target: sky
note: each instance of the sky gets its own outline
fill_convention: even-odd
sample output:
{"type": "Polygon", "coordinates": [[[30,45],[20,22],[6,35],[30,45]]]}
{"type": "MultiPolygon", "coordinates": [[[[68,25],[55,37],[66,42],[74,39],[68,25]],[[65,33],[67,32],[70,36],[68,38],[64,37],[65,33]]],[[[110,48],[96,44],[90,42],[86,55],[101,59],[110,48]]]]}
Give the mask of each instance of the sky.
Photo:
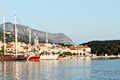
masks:
{"type": "Polygon", "coordinates": [[[15,13],[17,17],[19,20],[19,22],[17,23],[28,26],[33,29],[38,29],[36,30],[44,31],[52,33],[63,33],[73,40],[72,41],[76,44],[79,44],[95,40],[119,40],[120,38],[120,0],[0,0],[0,24],[2,24],[3,13],[5,13],[5,18],[6,22],[10,22],[14,23],[14,17],[15,13]]]}

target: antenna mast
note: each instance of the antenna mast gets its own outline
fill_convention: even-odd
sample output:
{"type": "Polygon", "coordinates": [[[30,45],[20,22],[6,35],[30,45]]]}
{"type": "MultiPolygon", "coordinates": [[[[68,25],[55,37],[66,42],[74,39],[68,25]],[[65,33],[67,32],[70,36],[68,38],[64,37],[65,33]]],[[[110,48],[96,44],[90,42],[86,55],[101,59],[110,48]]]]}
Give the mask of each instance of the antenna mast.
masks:
{"type": "Polygon", "coordinates": [[[29,27],[29,42],[30,52],[31,50],[31,29],[29,27]]]}
{"type": "Polygon", "coordinates": [[[48,35],[46,31],[46,43],[48,43],[48,35]]]}

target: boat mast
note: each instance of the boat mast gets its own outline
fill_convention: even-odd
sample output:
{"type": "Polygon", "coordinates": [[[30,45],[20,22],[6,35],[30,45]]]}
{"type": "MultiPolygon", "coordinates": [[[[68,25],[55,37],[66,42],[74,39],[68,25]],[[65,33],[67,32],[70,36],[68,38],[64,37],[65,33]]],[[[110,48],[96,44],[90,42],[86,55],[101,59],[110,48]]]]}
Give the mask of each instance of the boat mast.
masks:
{"type": "Polygon", "coordinates": [[[15,46],[16,58],[17,56],[17,32],[16,21],[16,14],[15,17],[15,46]]]}
{"type": "Polygon", "coordinates": [[[6,50],[5,37],[5,13],[3,13],[3,26],[4,38],[4,55],[6,55],[6,50]]]}
{"type": "Polygon", "coordinates": [[[30,53],[31,51],[31,29],[29,27],[29,41],[30,53]]]}

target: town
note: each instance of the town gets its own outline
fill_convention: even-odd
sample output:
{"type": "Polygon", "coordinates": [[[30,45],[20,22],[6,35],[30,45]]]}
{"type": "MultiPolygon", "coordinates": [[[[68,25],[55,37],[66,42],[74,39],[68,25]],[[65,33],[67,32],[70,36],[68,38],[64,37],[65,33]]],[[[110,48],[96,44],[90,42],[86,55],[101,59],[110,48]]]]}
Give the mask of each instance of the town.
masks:
{"type": "MultiPolygon", "coordinates": [[[[47,38],[45,43],[39,43],[38,37],[37,36],[34,40],[34,45],[28,44],[27,44],[24,42],[17,42],[17,54],[23,53],[22,54],[28,53],[29,54],[31,52],[35,52],[35,51],[39,53],[45,53],[45,52],[49,53],[58,54],[73,55],[90,56],[91,50],[91,48],[86,45],[87,46],[81,46],[83,45],[79,46],[64,46],[57,44],[53,43],[49,43],[47,38]]],[[[14,55],[15,51],[15,42],[8,42],[10,43],[5,43],[6,52],[7,54],[11,54],[13,53],[14,55]]],[[[0,41],[0,47],[1,53],[4,47],[4,42],[0,41]]]]}
{"type": "MultiPolygon", "coordinates": [[[[65,58],[67,58],[66,55],[77,55],[81,56],[82,58],[85,57],[89,57],[91,52],[91,48],[86,45],[87,46],[64,46],[53,43],[49,43],[48,40],[48,35],[46,31],[46,42],[44,43],[39,43],[39,41],[38,37],[34,38],[34,43],[35,44],[31,45],[31,30],[29,27],[29,43],[25,43],[24,41],[18,41],[18,38],[20,38],[20,36],[18,36],[18,32],[19,30],[17,28],[16,19],[16,15],[14,15],[15,19],[15,24],[11,26],[13,26],[13,34],[8,32],[7,32],[5,26],[6,28],[5,19],[5,13],[3,13],[3,36],[1,36],[1,39],[4,39],[0,41],[0,50],[1,54],[0,59],[4,61],[5,60],[34,60],[38,59],[36,60],[43,59],[58,59],[58,58],[61,54],[63,57],[63,54],[65,58]],[[12,35],[15,37],[13,37],[14,39],[10,41],[5,42],[7,41],[6,40],[10,39],[12,35]],[[7,33],[9,35],[6,38],[7,33]]],[[[27,38],[27,33],[26,36],[27,38]]],[[[79,58],[78,56],[76,57],[79,58]]]]}

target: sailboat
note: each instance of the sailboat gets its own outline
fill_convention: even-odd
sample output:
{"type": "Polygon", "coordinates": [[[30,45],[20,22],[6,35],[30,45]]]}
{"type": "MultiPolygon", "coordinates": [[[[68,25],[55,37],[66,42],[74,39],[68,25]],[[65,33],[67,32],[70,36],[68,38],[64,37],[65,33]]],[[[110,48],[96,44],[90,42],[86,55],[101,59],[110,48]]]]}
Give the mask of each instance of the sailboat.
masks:
{"type": "Polygon", "coordinates": [[[4,32],[3,30],[4,34],[4,54],[2,55],[0,55],[0,60],[5,61],[12,61],[16,60],[14,61],[19,60],[27,60],[28,57],[21,54],[17,54],[17,32],[16,21],[16,14],[15,17],[15,52],[16,54],[12,54],[10,55],[6,54],[6,50],[5,39],[5,14],[3,14],[3,28],[4,32]]]}

